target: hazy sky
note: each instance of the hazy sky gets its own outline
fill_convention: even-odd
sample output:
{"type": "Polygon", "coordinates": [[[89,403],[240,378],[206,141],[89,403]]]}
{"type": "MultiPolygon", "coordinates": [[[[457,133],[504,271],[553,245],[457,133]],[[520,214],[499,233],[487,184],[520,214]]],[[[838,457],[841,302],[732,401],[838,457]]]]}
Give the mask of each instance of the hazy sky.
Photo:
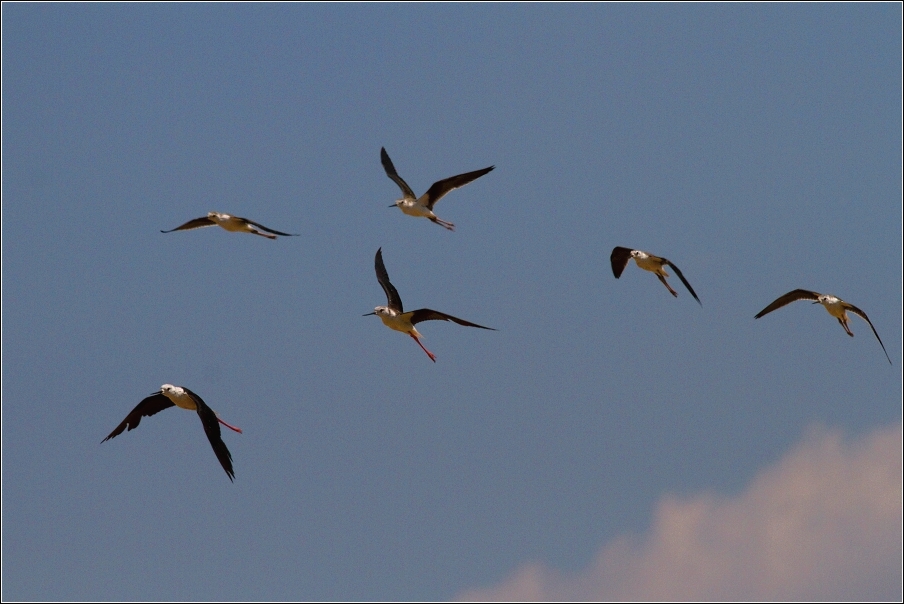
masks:
{"type": "Polygon", "coordinates": [[[477,598],[899,599],[901,595],[902,195],[902,16],[900,4],[584,5],[2,4],[3,594],[8,600],[399,600],[477,598]],[[235,483],[220,468],[195,414],[172,408],[142,422],[139,428],[99,444],[138,402],[167,383],[187,386],[245,434],[222,434],[234,458],[235,483]],[[430,307],[499,330],[491,332],[436,321],[419,325],[436,365],[407,337],[362,314],[386,302],[372,265],[378,247],[407,308],[430,307]],[[495,164],[496,170],[443,199],[435,208],[455,233],[388,207],[400,194],[379,163],[384,145],[400,174],[418,194],[441,178],[495,164]],[[892,357],[890,367],[867,323],[852,316],[853,339],[820,307],[801,301],[754,321],[768,302],[796,287],[834,294],[866,311],[892,357]],[[617,281],[608,263],[614,245],[642,249],[673,260],[701,298],[700,307],[673,274],[676,297],[632,263],[617,281]],[[274,241],[215,228],[160,234],[212,210],[236,214],[299,236],[274,241]]]}

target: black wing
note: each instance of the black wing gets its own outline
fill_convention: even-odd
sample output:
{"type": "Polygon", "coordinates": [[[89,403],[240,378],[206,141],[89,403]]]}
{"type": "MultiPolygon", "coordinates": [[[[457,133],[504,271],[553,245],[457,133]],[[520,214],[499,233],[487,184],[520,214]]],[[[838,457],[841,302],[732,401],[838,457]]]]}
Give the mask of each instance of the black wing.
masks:
{"type": "Polygon", "coordinates": [[[702,307],[702,302],[700,302],[699,298],[681,272],[672,262],[662,257],[663,262],[672,268],[676,274],[682,282],[692,295],[698,302],[702,307]]]}
{"type": "Polygon", "coordinates": [[[869,324],[883,349],[890,364],[892,363],[882,342],[878,334],[873,325],[867,316],[865,312],[851,304],[845,303],[850,311],[856,314],[865,320],[869,324]]]}
{"type": "Polygon", "coordinates": [[[151,416],[167,408],[174,406],[174,403],[160,392],[158,392],[142,400],[127,416],[102,442],[113,438],[122,433],[125,429],[132,430],[138,426],[142,417],[151,416]]]}
{"type": "Polygon", "coordinates": [[[197,412],[201,421],[206,434],[215,454],[231,481],[233,481],[235,476],[232,464],[232,458],[229,451],[221,437],[221,432],[218,419],[214,411],[208,407],[204,401],[197,395],[187,388],[183,388],[195,402],[197,407],[197,412]]]}
{"type": "Polygon", "coordinates": [[[291,234],[278,231],[269,228],[264,226],[259,223],[244,218],[240,218],[250,224],[267,232],[278,235],[285,236],[300,236],[297,234],[291,234]]]}
{"type": "Polygon", "coordinates": [[[416,324],[420,322],[434,320],[452,321],[460,325],[480,328],[490,330],[495,330],[494,328],[490,328],[466,321],[438,311],[424,308],[418,310],[412,311],[410,320],[412,324],[416,324]]]}
{"type": "Polygon", "coordinates": [[[378,280],[386,295],[388,306],[399,313],[403,313],[403,305],[400,297],[396,289],[390,282],[382,257],[381,248],[379,248],[375,257],[375,268],[378,280]]]}
{"type": "Polygon", "coordinates": [[[161,230],[161,233],[166,233],[183,230],[188,230],[206,227],[215,225],[216,223],[207,217],[202,217],[191,220],[180,226],[174,229],[166,231],[161,230]]]}
{"type": "Polygon", "coordinates": [[[415,195],[409,186],[398,174],[394,166],[385,149],[381,147],[381,161],[387,176],[395,182],[401,189],[405,198],[417,199],[415,195]]]}
{"type": "Polygon", "coordinates": [[[617,246],[613,250],[610,256],[611,265],[615,278],[619,278],[623,272],[631,258],[631,254],[632,250],[627,248],[617,246]]]}
{"type": "Polygon", "coordinates": [[[765,315],[792,302],[799,300],[818,300],[819,293],[801,289],[796,289],[781,296],[774,301],[756,315],[755,320],[765,315]]]}
{"type": "Polygon", "coordinates": [[[431,211],[436,202],[451,191],[461,187],[486,174],[493,170],[496,166],[491,166],[486,168],[454,176],[435,182],[428,190],[426,194],[427,199],[425,204],[431,211]]]}

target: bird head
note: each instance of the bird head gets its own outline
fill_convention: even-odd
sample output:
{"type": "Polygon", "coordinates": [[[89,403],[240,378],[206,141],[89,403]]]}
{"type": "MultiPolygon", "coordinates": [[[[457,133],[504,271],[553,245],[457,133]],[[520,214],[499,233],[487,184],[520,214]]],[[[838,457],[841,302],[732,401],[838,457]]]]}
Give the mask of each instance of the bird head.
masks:
{"type": "Polygon", "coordinates": [[[392,309],[388,307],[384,306],[378,306],[374,308],[374,312],[368,313],[362,316],[376,315],[379,316],[385,316],[394,317],[397,313],[392,309]]]}

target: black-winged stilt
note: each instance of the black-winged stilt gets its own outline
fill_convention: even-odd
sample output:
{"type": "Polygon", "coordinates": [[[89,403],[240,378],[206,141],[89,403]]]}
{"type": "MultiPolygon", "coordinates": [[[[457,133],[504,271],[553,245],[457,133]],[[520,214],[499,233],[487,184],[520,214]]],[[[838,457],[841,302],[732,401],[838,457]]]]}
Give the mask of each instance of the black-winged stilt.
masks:
{"type": "Polygon", "coordinates": [[[785,294],[776,299],[753,318],[758,319],[767,314],[792,302],[799,300],[812,300],[814,304],[822,304],[831,316],[835,317],[850,337],[855,336],[849,327],[849,318],[845,312],[849,311],[863,318],[871,327],[890,364],[891,360],[876,330],[864,311],[851,304],[846,302],[835,296],[802,289],[796,289],[785,294]]]}
{"type": "Polygon", "coordinates": [[[362,316],[378,315],[383,323],[390,328],[410,335],[424,351],[432,361],[436,362],[436,356],[425,348],[420,340],[422,336],[414,326],[419,322],[433,320],[451,321],[461,325],[490,330],[496,330],[457,318],[441,312],[425,308],[404,313],[402,301],[396,289],[391,283],[384,265],[380,248],[377,252],[375,258],[375,268],[378,280],[387,297],[387,306],[376,306],[374,312],[368,313],[362,316]]]}
{"type": "Polygon", "coordinates": [[[198,218],[191,220],[176,228],[168,231],[161,230],[162,233],[167,233],[184,230],[190,230],[217,225],[230,232],[242,232],[249,233],[265,237],[273,240],[277,239],[276,235],[285,236],[299,236],[296,234],[290,234],[277,231],[245,218],[217,212],[209,212],[207,216],[198,218]]]}
{"type": "Polygon", "coordinates": [[[419,217],[425,217],[449,230],[454,230],[454,224],[440,219],[433,212],[433,208],[436,202],[452,190],[459,188],[488,173],[493,170],[494,166],[454,176],[436,182],[418,199],[408,185],[397,173],[385,149],[381,147],[381,161],[387,176],[399,186],[404,196],[389,207],[398,207],[407,215],[419,217]]]}
{"type": "Polygon", "coordinates": [[[102,442],[111,439],[122,433],[125,429],[132,430],[138,426],[142,417],[151,416],[163,410],[173,406],[197,412],[209,441],[218,459],[231,481],[234,480],[234,474],[231,455],[221,437],[219,423],[241,434],[241,429],[233,426],[220,419],[214,411],[196,394],[187,388],[164,384],[159,391],[142,400],[110,434],[102,442]]]}
{"type": "Polygon", "coordinates": [[[672,262],[665,258],[652,255],[642,251],[617,246],[613,250],[610,257],[612,269],[615,277],[619,278],[630,260],[633,258],[638,266],[643,269],[654,273],[657,277],[673,296],[677,297],[677,292],[670,287],[666,280],[668,276],[663,267],[667,265],[673,269],[676,274],[698,303],[702,305],[698,297],[679,269],[672,262]]]}

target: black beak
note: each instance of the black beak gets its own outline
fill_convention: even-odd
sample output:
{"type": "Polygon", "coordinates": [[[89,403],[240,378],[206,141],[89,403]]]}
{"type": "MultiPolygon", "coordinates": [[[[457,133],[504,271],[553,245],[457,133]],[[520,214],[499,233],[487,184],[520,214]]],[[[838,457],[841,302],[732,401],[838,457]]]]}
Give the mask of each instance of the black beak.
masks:
{"type": "Polygon", "coordinates": [[[391,204],[393,205],[387,207],[391,208],[397,207],[397,204],[391,204]]]}
{"type": "Polygon", "coordinates": [[[367,313],[363,315],[362,316],[376,315],[375,314],[377,313],[373,312],[369,312],[371,313],[367,313]]]}

